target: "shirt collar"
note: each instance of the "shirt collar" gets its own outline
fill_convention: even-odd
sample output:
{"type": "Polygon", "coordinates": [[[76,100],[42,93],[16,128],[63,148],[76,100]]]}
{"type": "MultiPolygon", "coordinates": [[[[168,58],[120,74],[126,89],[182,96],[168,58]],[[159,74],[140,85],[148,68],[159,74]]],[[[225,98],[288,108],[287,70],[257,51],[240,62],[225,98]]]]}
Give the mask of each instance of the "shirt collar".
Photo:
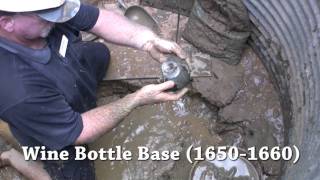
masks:
{"type": "Polygon", "coordinates": [[[45,48],[41,49],[33,49],[16,43],[0,37],[0,47],[5,49],[12,53],[22,56],[27,60],[31,60],[42,64],[46,64],[50,61],[51,57],[51,51],[48,45],[45,48]]]}

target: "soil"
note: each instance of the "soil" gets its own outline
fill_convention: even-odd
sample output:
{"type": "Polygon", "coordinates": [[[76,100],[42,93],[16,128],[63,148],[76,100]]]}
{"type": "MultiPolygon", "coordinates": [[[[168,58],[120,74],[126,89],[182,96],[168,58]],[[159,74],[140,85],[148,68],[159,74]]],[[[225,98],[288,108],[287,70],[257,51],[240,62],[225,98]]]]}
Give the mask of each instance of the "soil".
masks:
{"type": "Polygon", "coordinates": [[[183,34],[184,38],[198,48],[203,51],[218,59],[228,63],[229,64],[239,64],[244,47],[244,46],[250,34],[249,17],[246,9],[242,2],[238,0],[197,0],[194,4],[190,17],[183,34]]]}
{"type": "MultiPolygon", "coordinates": [[[[176,102],[159,104],[150,106],[144,106],[136,109],[118,126],[111,132],[105,135],[92,145],[91,147],[95,149],[113,147],[120,144],[124,149],[130,150],[137,155],[137,146],[145,146],[152,150],[176,150],[183,154],[190,145],[205,147],[209,145],[216,145],[222,140],[212,130],[217,117],[216,110],[205,102],[196,94],[192,94],[176,102]]],[[[133,160],[129,161],[114,162],[110,161],[96,161],[96,169],[98,179],[187,179],[189,171],[193,165],[186,161],[185,157],[182,155],[179,161],[138,161],[134,158],[133,160]]],[[[105,104],[118,98],[117,96],[100,99],[99,104],[105,104]]]]}
{"type": "MultiPolygon", "coordinates": [[[[235,71],[239,73],[241,79],[224,77],[218,84],[223,86],[240,81],[241,85],[232,97],[230,102],[226,105],[222,106],[218,106],[209,102],[210,98],[204,96],[195,89],[183,99],[176,102],[150,106],[145,106],[133,111],[123,122],[110,133],[104,136],[90,147],[98,149],[102,147],[106,148],[121,145],[127,149],[135,150],[137,146],[146,146],[153,150],[178,150],[183,153],[190,144],[196,144],[204,147],[212,145],[233,145],[245,149],[254,146],[258,149],[264,146],[283,146],[283,129],[282,114],[278,97],[260,60],[251,49],[247,49],[240,64],[231,68],[226,64],[221,65],[221,71],[227,76],[235,71]]],[[[179,161],[158,162],[146,161],[114,162],[96,161],[96,172],[99,179],[134,179],[185,179],[191,169],[190,163],[183,158],[179,161]]],[[[110,81],[103,84],[99,92],[99,104],[102,105],[122,97],[126,94],[135,90],[140,87],[124,81],[110,81]]],[[[280,172],[280,162],[276,161],[259,162],[263,170],[265,179],[276,179],[280,172]]],[[[216,93],[225,94],[230,94],[222,89],[216,93]]],[[[212,88],[210,84],[203,84],[203,88],[212,88]]],[[[211,96],[220,96],[214,94],[211,96]]]]}
{"type": "MultiPolygon", "coordinates": [[[[264,146],[274,147],[275,146],[284,146],[284,129],[282,113],[278,96],[263,65],[260,60],[251,49],[247,49],[244,54],[241,61],[240,66],[244,71],[243,80],[243,85],[233,100],[229,105],[224,107],[219,110],[218,126],[222,139],[226,139],[225,143],[236,145],[246,149],[253,146],[255,146],[257,150],[264,146]],[[233,127],[234,129],[230,131],[233,127]]],[[[265,173],[271,176],[280,175],[280,161],[263,161],[262,165],[265,173]]]]}
{"type": "MultiPolygon", "coordinates": [[[[194,78],[190,93],[184,98],[177,102],[141,107],[135,110],[117,127],[111,133],[107,134],[90,146],[96,149],[120,145],[134,152],[137,146],[146,146],[153,150],[177,150],[183,153],[190,144],[200,145],[204,147],[212,145],[233,145],[245,149],[254,146],[258,149],[263,146],[283,146],[283,129],[282,114],[278,96],[263,65],[252,49],[246,48],[240,59],[240,63],[236,65],[231,65],[222,61],[218,58],[202,52],[179,36],[178,43],[189,55],[188,63],[196,73],[203,73],[206,69],[201,69],[201,64],[209,68],[211,77],[194,78]]],[[[178,161],[157,162],[149,161],[134,161],[122,162],[96,161],[96,172],[99,179],[187,179],[192,166],[183,157],[178,161]]],[[[99,92],[100,104],[105,104],[150,83],[158,83],[159,79],[106,81],[99,92]]],[[[145,8],[158,21],[161,29],[161,36],[168,39],[175,39],[177,16],[172,13],[147,7],[145,8]]],[[[135,60],[142,57],[141,63],[151,59],[146,53],[140,56],[131,49],[121,48],[111,45],[114,53],[112,57],[121,63],[122,59],[126,59],[126,67],[120,67],[120,76],[122,68],[136,67],[135,60]]],[[[280,173],[280,162],[276,161],[257,162],[263,171],[263,178],[268,180],[277,178],[280,173]]],[[[158,70],[149,70],[158,68],[157,64],[144,63],[145,74],[156,74],[158,70]]],[[[188,18],[183,16],[181,20],[180,33],[185,28],[188,18]]],[[[120,77],[114,69],[113,77],[120,77]]],[[[105,4],[110,8],[114,4],[105,4]]],[[[126,76],[131,76],[129,72],[126,76]]]]}

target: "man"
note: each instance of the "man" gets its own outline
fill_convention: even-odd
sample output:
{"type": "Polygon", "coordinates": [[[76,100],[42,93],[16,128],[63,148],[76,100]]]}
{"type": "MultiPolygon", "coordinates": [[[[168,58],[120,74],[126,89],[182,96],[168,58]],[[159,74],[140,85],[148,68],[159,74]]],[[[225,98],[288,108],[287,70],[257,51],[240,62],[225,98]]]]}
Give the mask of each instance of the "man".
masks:
{"type": "MultiPolygon", "coordinates": [[[[124,17],[111,12],[86,5],[80,5],[78,0],[12,0],[0,2],[0,81],[1,85],[0,94],[0,118],[8,123],[13,134],[23,146],[46,146],[46,150],[67,150],[69,154],[69,161],[44,161],[44,167],[53,179],[82,179],[86,180],[95,179],[93,165],[89,160],[79,161],[74,161],[74,145],[82,145],[93,141],[113,128],[131,111],[138,106],[179,99],[186,93],[186,89],[174,94],[164,91],[173,87],[174,83],[170,81],[156,85],[148,85],[134,93],[130,94],[119,100],[104,106],[96,107],[96,91],[98,82],[104,77],[110,56],[107,48],[102,44],[90,42],[82,42],[79,36],[79,31],[89,31],[111,42],[132,47],[150,52],[152,56],[162,62],[163,58],[162,53],[174,53],[183,58],[183,52],[177,44],[161,39],[147,28],[131,22],[124,17]]],[[[29,172],[30,167],[37,167],[31,164],[20,167],[20,171],[32,179],[37,172],[29,172]]],[[[11,152],[0,157],[6,161],[10,162],[10,156],[16,152],[11,152]]],[[[19,170],[18,164],[10,163],[19,170]]]]}

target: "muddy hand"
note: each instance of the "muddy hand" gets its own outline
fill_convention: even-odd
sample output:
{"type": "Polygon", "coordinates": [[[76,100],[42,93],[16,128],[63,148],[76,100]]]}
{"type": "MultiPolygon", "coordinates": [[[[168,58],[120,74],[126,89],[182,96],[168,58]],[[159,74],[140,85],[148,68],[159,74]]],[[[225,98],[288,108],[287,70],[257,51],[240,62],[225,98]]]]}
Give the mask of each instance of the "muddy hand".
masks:
{"type": "Polygon", "coordinates": [[[174,53],[175,54],[182,59],[184,59],[186,58],[186,54],[185,53],[182,49],[177,43],[163,39],[159,38],[155,38],[154,40],[151,40],[146,43],[143,47],[142,49],[149,52],[152,57],[160,62],[164,62],[166,59],[165,55],[164,54],[174,53]]]}
{"type": "Polygon", "coordinates": [[[6,151],[1,152],[0,157],[0,168],[4,167],[9,166],[11,165],[10,161],[13,154],[14,154],[13,151],[15,150],[11,149],[6,151]]]}
{"type": "Polygon", "coordinates": [[[168,101],[172,101],[180,99],[188,90],[189,89],[185,88],[175,93],[171,92],[164,92],[167,90],[173,88],[175,84],[174,83],[173,81],[168,81],[161,84],[156,84],[158,85],[153,84],[145,86],[141,89],[136,92],[135,93],[135,99],[138,105],[144,105],[158,103],[168,101]]]}

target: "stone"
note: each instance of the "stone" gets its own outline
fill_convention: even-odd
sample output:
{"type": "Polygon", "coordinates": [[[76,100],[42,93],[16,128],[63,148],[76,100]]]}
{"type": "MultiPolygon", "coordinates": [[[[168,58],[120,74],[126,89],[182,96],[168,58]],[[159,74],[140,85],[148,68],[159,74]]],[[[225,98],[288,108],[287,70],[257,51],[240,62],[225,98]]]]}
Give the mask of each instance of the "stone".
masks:
{"type": "MultiPolygon", "coordinates": [[[[221,108],[218,114],[218,122],[224,125],[231,126],[237,125],[241,130],[241,145],[246,148],[255,146],[257,151],[263,146],[267,146],[271,147],[284,145],[284,139],[283,118],[281,113],[281,109],[278,96],[263,65],[257,56],[251,49],[247,49],[245,52],[240,64],[244,72],[243,81],[244,79],[244,85],[239,92],[231,104],[223,108],[221,108]]],[[[264,172],[267,174],[276,176],[280,174],[280,167],[281,165],[279,161],[268,160],[261,162],[264,172]]],[[[220,127],[219,129],[224,129],[220,127]]]]}
{"type": "Polygon", "coordinates": [[[207,58],[211,58],[211,71],[212,77],[198,78],[194,78],[192,84],[196,91],[198,91],[202,96],[204,98],[210,102],[210,103],[219,107],[223,107],[227,105],[232,102],[242,85],[243,81],[243,74],[242,69],[237,66],[230,65],[224,62],[218,60],[214,58],[207,56],[207,58]]]}
{"type": "Polygon", "coordinates": [[[243,86],[232,103],[225,107],[220,110],[219,115],[222,120],[229,123],[233,123],[243,121],[253,121],[265,116],[266,113],[272,109],[279,110],[280,108],[278,96],[273,87],[269,79],[268,74],[259,59],[256,55],[251,49],[247,49],[243,57],[239,68],[241,68],[243,72],[243,86]]]}
{"type": "Polygon", "coordinates": [[[246,9],[242,3],[242,1],[236,0],[197,0],[194,4],[189,20],[183,33],[184,38],[202,51],[211,55],[218,59],[233,65],[239,63],[247,40],[250,34],[249,18],[246,9]]]}

